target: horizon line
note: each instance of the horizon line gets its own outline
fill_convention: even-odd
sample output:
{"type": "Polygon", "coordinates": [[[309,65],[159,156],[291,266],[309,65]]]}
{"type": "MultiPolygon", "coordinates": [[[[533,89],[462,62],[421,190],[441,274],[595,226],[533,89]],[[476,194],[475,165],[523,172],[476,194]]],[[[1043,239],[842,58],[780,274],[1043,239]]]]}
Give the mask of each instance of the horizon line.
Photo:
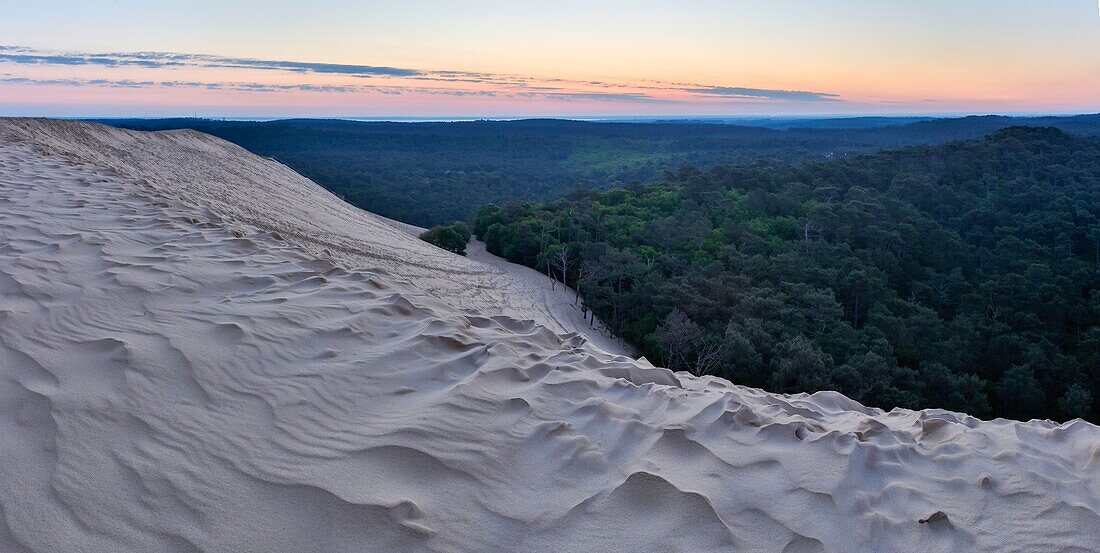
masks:
{"type": "Polygon", "coordinates": [[[1094,110],[1063,112],[948,112],[926,113],[890,113],[872,112],[857,114],[771,114],[719,115],[709,114],[687,115],[576,115],[554,114],[500,115],[389,115],[385,116],[365,115],[328,116],[324,115],[250,116],[159,115],[152,116],[128,115],[51,116],[47,115],[0,115],[0,117],[21,118],[40,118],[64,120],[85,120],[90,121],[120,119],[143,120],[188,119],[215,121],[264,121],[315,120],[377,122],[457,122],[547,120],[572,121],[743,121],[766,120],[819,120],[842,119],[948,119],[974,117],[1000,117],[1023,118],[1100,116],[1100,109],[1094,110]]]}

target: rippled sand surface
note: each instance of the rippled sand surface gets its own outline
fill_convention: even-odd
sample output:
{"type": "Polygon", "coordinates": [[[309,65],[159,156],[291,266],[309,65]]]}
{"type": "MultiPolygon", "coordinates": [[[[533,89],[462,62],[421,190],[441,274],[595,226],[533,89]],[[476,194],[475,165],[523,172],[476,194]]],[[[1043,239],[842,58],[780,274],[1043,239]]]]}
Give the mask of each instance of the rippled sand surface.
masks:
{"type": "Polygon", "coordinates": [[[1100,428],[1078,420],[1070,423],[990,421],[942,411],[875,411],[834,393],[782,396],[662,369],[596,348],[581,335],[492,312],[492,293],[459,286],[472,278],[460,272],[445,286],[447,270],[483,270],[421,244],[398,227],[332,201],[303,177],[221,141],[195,132],[138,134],[73,121],[3,120],[0,134],[0,552],[111,551],[471,551],[1096,551],[1100,545],[1100,428]]]}

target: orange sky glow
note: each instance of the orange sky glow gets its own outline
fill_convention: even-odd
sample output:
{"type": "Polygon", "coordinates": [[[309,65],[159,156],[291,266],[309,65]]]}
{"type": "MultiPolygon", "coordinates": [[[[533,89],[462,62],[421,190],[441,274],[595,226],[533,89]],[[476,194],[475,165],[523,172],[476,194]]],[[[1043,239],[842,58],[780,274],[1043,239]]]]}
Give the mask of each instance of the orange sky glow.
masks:
{"type": "Polygon", "coordinates": [[[1075,113],[1100,111],[1100,15],[1094,0],[840,0],[642,1],[630,2],[450,2],[416,0],[383,8],[350,2],[318,2],[308,10],[294,2],[165,2],[154,10],[139,2],[44,2],[12,8],[0,27],[0,115],[106,116],[321,117],[703,116],[1002,113],[1075,113]]]}

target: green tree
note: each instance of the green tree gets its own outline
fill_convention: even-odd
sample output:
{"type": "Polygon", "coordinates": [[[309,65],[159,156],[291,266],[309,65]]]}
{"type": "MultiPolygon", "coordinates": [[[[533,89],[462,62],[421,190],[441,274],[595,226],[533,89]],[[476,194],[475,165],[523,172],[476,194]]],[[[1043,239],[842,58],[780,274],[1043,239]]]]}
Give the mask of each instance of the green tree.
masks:
{"type": "Polygon", "coordinates": [[[463,222],[455,222],[450,225],[444,226],[436,226],[420,234],[419,238],[425,241],[448,251],[465,256],[466,254],[466,248],[471,236],[469,228],[463,222]]]}
{"type": "Polygon", "coordinates": [[[1022,420],[1042,417],[1046,411],[1046,397],[1032,369],[1026,365],[1017,365],[1006,371],[997,386],[997,393],[1000,410],[1005,416],[1022,420]]]}
{"type": "Polygon", "coordinates": [[[831,382],[829,369],[825,355],[806,338],[800,335],[778,344],[776,355],[777,361],[776,370],[772,378],[772,389],[783,392],[807,392],[829,389],[831,382]]]}
{"type": "Polygon", "coordinates": [[[1092,409],[1092,396],[1090,392],[1076,383],[1071,385],[1058,401],[1058,407],[1065,418],[1083,418],[1088,417],[1092,409]]]}

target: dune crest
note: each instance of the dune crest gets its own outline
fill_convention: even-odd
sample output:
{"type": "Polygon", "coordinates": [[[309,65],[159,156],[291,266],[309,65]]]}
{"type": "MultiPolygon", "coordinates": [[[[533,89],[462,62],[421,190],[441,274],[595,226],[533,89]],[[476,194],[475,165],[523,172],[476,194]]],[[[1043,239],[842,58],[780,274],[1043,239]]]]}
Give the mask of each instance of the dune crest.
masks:
{"type": "Polygon", "coordinates": [[[505,296],[444,281],[455,267],[486,271],[420,244],[397,226],[317,195],[318,187],[287,169],[214,138],[191,132],[137,133],[77,122],[3,119],[0,123],[0,523],[0,550],[5,551],[870,551],[1091,551],[1100,543],[1100,428],[1087,423],[985,421],[946,411],[877,411],[835,393],[783,396],[662,369],[599,348],[578,335],[508,316],[505,296]]]}

